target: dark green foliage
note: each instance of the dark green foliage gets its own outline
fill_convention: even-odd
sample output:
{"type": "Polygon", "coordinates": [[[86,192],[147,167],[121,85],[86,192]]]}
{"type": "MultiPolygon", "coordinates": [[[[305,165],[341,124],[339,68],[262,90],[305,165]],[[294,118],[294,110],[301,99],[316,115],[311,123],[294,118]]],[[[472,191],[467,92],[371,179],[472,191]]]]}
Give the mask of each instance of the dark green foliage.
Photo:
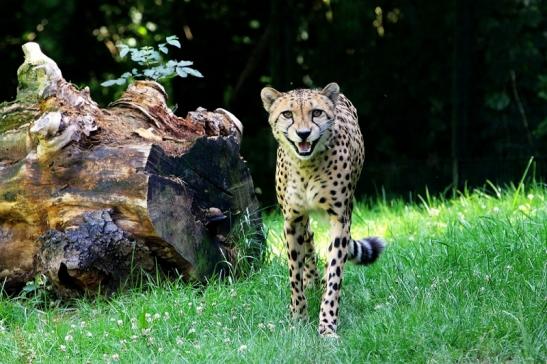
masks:
{"type": "MultiPolygon", "coordinates": [[[[37,40],[49,56],[57,61],[66,78],[80,85],[90,85],[93,97],[103,104],[110,102],[117,91],[100,87],[99,83],[131,70],[131,64],[119,60],[115,44],[150,46],[163,42],[170,33],[180,37],[184,46],[184,57],[195,61],[208,79],[166,80],[170,103],[179,104],[180,115],[201,105],[211,109],[221,106],[228,108],[244,122],[245,134],[242,150],[254,173],[255,183],[263,190],[263,201],[272,201],[275,148],[259,98],[259,89],[268,83],[282,90],[297,87],[319,87],[336,80],[358,109],[367,147],[367,158],[361,191],[378,192],[383,185],[390,191],[416,190],[426,184],[439,191],[451,183],[453,153],[457,151],[460,183],[482,184],[485,179],[507,181],[516,179],[531,154],[535,155],[539,174],[545,175],[547,146],[547,21],[547,2],[541,0],[459,1],[413,1],[273,0],[267,3],[246,0],[184,1],[154,0],[120,0],[93,2],[48,0],[42,1],[20,0],[0,15],[0,51],[4,65],[0,80],[4,86],[0,92],[0,100],[13,99],[16,87],[15,70],[22,61],[20,45],[29,40],[37,40]]],[[[182,58],[177,48],[169,58],[182,58]]]]}

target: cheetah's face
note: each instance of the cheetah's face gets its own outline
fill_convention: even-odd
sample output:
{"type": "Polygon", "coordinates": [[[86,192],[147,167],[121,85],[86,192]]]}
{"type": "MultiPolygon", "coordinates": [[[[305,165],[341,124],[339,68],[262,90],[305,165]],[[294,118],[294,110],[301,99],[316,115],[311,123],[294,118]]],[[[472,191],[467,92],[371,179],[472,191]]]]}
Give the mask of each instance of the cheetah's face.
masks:
{"type": "Polygon", "coordinates": [[[331,83],[322,90],[313,90],[301,89],[282,93],[270,87],[265,88],[260,92],[264,107],[269,114],[269,120],[274,136],[281,146],[291,150],[301,159],[309,159],[317,152],[325,148],[331,132],[331,128],[335,119],[335,104],[340,91],[337,83],[331,83]]]}

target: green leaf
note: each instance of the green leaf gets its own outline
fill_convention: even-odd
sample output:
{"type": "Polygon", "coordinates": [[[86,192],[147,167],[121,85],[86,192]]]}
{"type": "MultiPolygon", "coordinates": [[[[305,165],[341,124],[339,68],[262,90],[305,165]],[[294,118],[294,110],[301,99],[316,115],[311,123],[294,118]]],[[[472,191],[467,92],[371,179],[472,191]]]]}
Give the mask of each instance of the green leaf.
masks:
{"type": "Polygon", "coordinates": [[[179,41],[178,42],[178,37],[175,35],[170,36],[166,37],[166,42],[169,44],[178,48],[181,48],[181,45],[179,41]]]}
{"type": "Polygon", "coordinates": [[[37,286],[34,282],[27,282],[25,286],[22,288],[23,292],[31,292],[36,291],[38,287],[37,286]]]}
{"type": "Polygon", "coordinates": [[[102,81],[101,86],[106,87],[110,87],[117,84],[116,80],[108,80],[103,82],[102,81]]]}
{"type": "Polygon", "coordinates": [[[486,96],[486,105],[491,108],[495,110],[500,111],[506,108],[510,103],[510,99],[508,95],[504,92],[498,92],[486,96]]]}
{"type": "Polygon", "coordinates": [[[203,75],[198,71],[192,68],[186,67],[184,67],[183,70],[187,73],[195,77],[202,78],[203,78],[203,75]]]}
{"type": "Polygon", "coordinates": [[[122,59],[123,58],[130,52],[131,48],[130,49],[127,45],[121,44],[117,46],[119,49],[119,55],[122,59]]]}
{"type": "Polygon", "coordinates": [[[131,52],[131,60],[138,63],[143,61],[144,59],[144,52],[141,50],[136,50],[136,49],[131,52]]]}
{"type": "Polygon", "coordinates": [[[168,48],[167,48],[165,43],[163,43],[158,45],[159,50],[165,54],[168,54],[168,48]]]}
{"type": "Polygon", "coordinates": [[[184,67],[177,67],[176,70],[177,75],[183,78],[186,78],[188,74],[186,73],[188,72],[186,72],[184,67]]]}
{"type": "Polygon", "coordinates": [[[194,64],[193,63],[192,61],[179,61],[175,63],[178,65],[176,66],[181,67],[186,67],[194,64]]]}
{"type": "Polygon", "coordinates": [[[173,68],[177,66],[179,62],[178,62],[174,60],[169,60],[166,64],[167,67],[169,67],[173,68]]]}
{"type": "Polygon", "coordinates": [[[547,118],[546,116],[539,124],[534,132],[533,132],[536,137],[540,138],[546,136],[547,136],[547,118]]]}
{"type": "Polygon", "coordinates": [[[153,69],[145,69],[144,72],[144,76],[151,79],[156,79],[155,74],[155,70],[153,69]]]}

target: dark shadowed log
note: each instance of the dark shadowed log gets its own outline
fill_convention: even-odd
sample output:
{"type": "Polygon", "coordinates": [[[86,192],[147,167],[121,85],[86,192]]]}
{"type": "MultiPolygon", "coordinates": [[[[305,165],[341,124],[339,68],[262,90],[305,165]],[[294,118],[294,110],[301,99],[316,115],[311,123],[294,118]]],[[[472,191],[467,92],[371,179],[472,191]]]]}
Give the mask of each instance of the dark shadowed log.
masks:
{"type": "Polygon", "coordinates": [[[200,108],[183,119],[174,115],[165,103],[166,95],[161,85],[148,81],[138,81],[106,109],[102,109],[91,99],[88,89],[79,90],[64,80],[55,62],[43,55],[35,43],[24,45],[25,62],[18,71],[19,85],[17,100],[0,105],[0,276],[6,290],[16,290],[37,273],[46,273],[59,293],[67,295],[83,291],[93,292],[101,285],[113,289],[131,273],[128,261],[138,269],[153,270],[157,261],[162,269],[175,269],[186,278],[201,280],[232,266],[244,255],[260,259],[264,242],[258,208],[250,173],[239,154],[243,126],[235,116],[222,108],[212,112],[200,108]],[[242,236],[248,240],[240,245],[242,236]]]}

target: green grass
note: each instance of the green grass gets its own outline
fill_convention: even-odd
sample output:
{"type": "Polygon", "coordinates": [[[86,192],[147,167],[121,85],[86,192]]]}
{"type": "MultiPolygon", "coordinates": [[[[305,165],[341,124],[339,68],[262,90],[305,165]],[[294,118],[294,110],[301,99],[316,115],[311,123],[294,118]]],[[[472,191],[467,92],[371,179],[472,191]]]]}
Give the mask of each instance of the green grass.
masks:
{"type": "MultiPolygon", "coordinates": [[[[310,302],[310,323],[292,322],[288,317],[289,289],[285,258],[280,237],[282,222],[278,213],[265,216],[271,248],[270,260],[248,278],[235,281],[213,281],[207,287],[197,288],[178,282],[151,283],[107,299],[81,299],[68,306],[43,308],[43,299],[0,299],[0,362],[11,363],[24,362],[71,363],[98,362],[269,362],[277,363],[368,362],[402,363],[491,362],[547,362],[547,187],[539,185],[526,188],[509,188],[501,191],[493,186],[448,200],[425,196],[418,205],[394,201],[357,204],[353,219],[353,236],[358,237],[374,234],[385,236],[390,244],[376,264],[366,268],[349,265],[344,276],[339,340],[323,340],[316,335],[320,289],[308,291],[310,302]]],[[[327,244],[326,221],[319,218],[313,222],[319,247],[327,244]]]]}

